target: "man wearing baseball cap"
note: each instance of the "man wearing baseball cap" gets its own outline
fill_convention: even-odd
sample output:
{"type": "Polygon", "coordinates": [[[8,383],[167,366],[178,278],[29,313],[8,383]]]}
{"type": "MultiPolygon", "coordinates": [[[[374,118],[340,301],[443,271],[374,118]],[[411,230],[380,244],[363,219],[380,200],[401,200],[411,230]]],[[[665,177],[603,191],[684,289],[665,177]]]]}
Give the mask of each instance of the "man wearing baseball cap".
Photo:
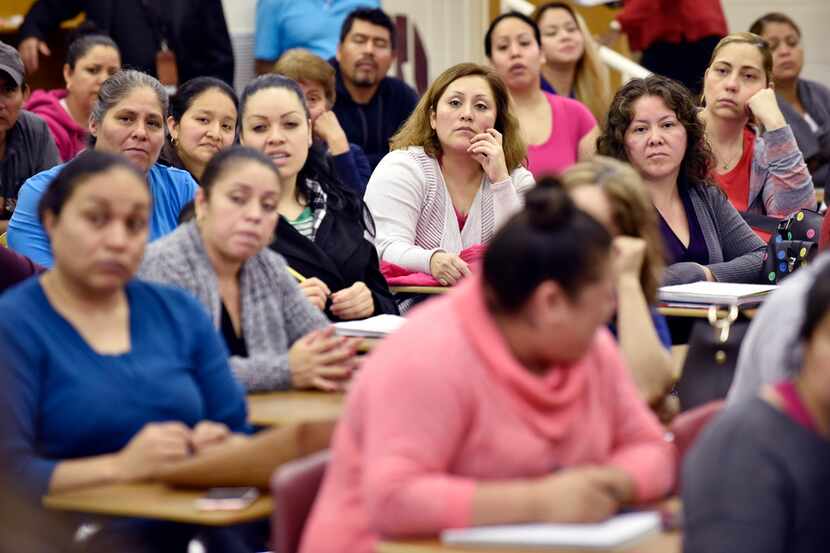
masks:
{"type": "Polygon", "coordinates": [[[18,193],[25,180],[33,175],[50,168],[60,163],[60,157],[53,139],[45,122],[37,116],[21,109],[29,90],[25,82],[25,68],[16,49],[0,41],[0,233],[5,232],[10,218],[16,204],[18,193]]]}

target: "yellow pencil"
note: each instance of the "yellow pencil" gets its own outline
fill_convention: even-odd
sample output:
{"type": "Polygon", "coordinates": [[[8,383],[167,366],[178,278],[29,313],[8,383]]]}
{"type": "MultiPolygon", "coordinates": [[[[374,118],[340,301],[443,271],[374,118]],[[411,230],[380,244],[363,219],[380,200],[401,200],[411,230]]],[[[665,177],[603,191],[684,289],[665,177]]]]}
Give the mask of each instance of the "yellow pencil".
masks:
{"type": "Polygon", "coordinates": [[[306,278],[294,269],[292,267],[288,266],[287,268],[289,273],[300,283],[305,282],[306,278]]]}

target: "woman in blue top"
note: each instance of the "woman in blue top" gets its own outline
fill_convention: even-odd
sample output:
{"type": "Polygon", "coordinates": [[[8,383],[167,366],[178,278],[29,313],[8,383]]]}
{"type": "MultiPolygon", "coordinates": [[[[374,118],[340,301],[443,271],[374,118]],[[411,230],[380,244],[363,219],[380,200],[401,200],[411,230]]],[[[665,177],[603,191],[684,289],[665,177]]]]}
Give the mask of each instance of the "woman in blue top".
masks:
{"type": "Polygon", "coordinates": [[[7,361],[11,392],[0,406],[0,419],[9,425],[0,440],[0,455],[6,460],[16,481],[22,484],[30,498],[89,486],[151,479],[167,466],[231,439],[232,433],[246,431],[246,408],[242,389],[232,376],[225,349],[200,303],[180,290],[132,279],[142,258],[148,234],[152,202],[144,176],[120,156],[88,150],[60,170],[39,204],[39,217],[54,248],[54,267],[40,277],[30,279],[0,297],[0,343],[7,361]]]}
{"type": "MultiPolygon", "coordinates": [[[[90,117],[90,139],[94,150],[123,154],[144,175],[149,185],[153,206],[149,221],[149,239],[154,240],[176,229],[180,210],[193,199],[197,186],[190,174],[185,171],[157,164],[165,135],[165,118],[168,108],[168,96],[164,88],[155,78],[135,70],[126,70],[115,74],[103,83],[98,94],[98,100],[90,117]]],[[[63,166],[60,165],[29,178],[20,190],[17,207],[9,224],[8,243],[11,248],[44,266],[51,267],[53,260],[49,240],[38,216],[38,202],[63,166]]]]}

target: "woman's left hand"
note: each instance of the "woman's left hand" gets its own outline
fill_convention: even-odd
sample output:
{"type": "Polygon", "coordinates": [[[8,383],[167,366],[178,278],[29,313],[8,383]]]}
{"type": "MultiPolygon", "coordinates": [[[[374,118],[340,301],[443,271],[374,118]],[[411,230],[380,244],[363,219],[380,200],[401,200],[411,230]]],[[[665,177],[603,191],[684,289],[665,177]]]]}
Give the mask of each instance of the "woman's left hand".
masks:
{"type": "Polygon", "coordinates": [[[374,312],[374,301],[371,292],[364,282],[358,281],[351,286],[347,288],[339,290],[331,295],[331,312],[340,319],[349,320],[365,318],[371,316],[374,312]]]}
{"type": "Polygon", "coordinates": [[[747,107],[750,112],[763,127],[767,131],[775,130],[786,126],[786,121],[779,107],[776,96],[772,88],[764,88],[756,93],[748,99],[747,107]]]}
{"type": "Polygon", "coordinates": [[[197,453],[215,445],[225,442],[231,434],[227,426],[221,423],[210,421],[200,421],[194,428],[191,435],[190,440],[193,450],[197,453]]]}
{"type": "Polygon", "coordinates": [[[472,137],[470,145],[467,150],[478,163],[480,163],[486,175],[492,183],[501,182],[508,179],[510,175],[507,168],[503,148],[503,138],[501,133],[491,127],[483,133],[478,134],[472,137]]]}

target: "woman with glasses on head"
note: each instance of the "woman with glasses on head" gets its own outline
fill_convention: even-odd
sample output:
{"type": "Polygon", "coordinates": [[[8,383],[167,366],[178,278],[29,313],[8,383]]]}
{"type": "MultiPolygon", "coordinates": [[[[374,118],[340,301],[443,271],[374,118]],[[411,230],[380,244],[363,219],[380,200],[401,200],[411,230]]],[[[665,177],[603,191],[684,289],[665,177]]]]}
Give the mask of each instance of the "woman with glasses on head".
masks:
{"type": "Polygon", "coordinates": [[[813,182],[791,129],[779,108],[773,88],[773,59],[768,43],[760,37],[751,33],[734,33],[721,40],[715,48],[704,76],[703,99],[704,107],[700,114],[715,161],[711,176],[725,192],[738,211],[780,218],[788,217],[800,209],[814,209],[816,205],[813,182]]]}

